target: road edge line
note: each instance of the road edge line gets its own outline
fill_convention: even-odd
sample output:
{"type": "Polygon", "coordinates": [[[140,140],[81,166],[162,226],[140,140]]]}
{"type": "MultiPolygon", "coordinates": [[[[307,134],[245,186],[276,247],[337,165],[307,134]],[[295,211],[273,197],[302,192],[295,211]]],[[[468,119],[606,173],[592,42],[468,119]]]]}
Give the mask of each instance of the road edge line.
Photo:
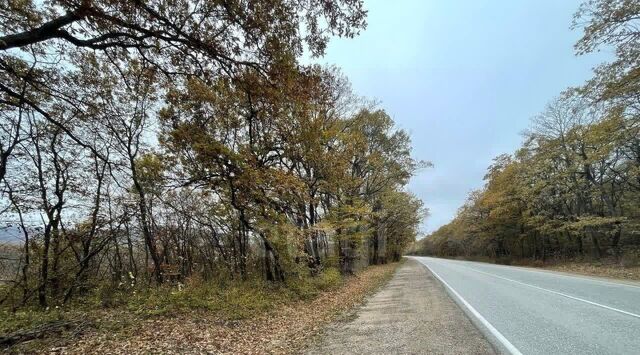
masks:
{"type": "Polygon", "coordinates": [[[431,268],[427,265],[419,260],[415,260],[422,265],[440,281],[444,285],[446,290],[454,301],[465,313],[472,322],[485,336],[496,349],[499,352],[504,354],[523,355],[516,347],[472,306],[451,286],[431,268]]]}

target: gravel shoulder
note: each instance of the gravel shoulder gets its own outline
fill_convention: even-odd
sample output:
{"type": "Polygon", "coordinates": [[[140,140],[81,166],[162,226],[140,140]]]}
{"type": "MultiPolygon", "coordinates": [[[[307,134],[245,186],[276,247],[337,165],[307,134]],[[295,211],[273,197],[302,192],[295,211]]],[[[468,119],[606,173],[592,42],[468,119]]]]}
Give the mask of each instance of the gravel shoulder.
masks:
{"type": "Polygon", "coordinates": [[[374,295],[348,319],[330,325],[324,332],[304,353],[311,355],[322,354],[494,354],[495,352],[489,343],[450,298],[440,283],[417,261],[408,259],[397,271],[389,283],[374,295]]]}

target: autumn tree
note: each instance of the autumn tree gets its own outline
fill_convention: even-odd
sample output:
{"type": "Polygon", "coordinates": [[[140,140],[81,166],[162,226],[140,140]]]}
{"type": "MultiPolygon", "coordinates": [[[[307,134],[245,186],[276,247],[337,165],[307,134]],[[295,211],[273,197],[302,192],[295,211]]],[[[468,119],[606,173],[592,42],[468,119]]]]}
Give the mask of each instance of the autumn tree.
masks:
{"type": "Polygon", "coordinates": [[[414,239],[424,211],[421,202],[404,189],[410,178],[423,164],[412,158],[409,134],[396,128],[390,116],[357,97],[338,68],[299,64],[301,55],[322,56],[330,36],[352,37],[365,27],[365,11],[360,0],[240,1],[26,1],[0,3],[0,215],[21,231],[12,288],[1,288],[0,303],[49,307],[103,292],[128,294],[145,287],[183,285],[189,280],[224,283],[262,279],[287,285],[292,280],[321,276],[327,267],[353,274],[359,265],[396,261],[414,239]]]}

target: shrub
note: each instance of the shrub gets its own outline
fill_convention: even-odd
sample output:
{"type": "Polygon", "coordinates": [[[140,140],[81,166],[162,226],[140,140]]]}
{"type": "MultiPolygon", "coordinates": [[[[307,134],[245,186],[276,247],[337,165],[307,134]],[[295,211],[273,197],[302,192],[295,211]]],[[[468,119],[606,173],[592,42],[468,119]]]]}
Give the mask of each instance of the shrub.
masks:
{"type": "Polygon", "coordinates": [[[621,266],[626,268],[630,267],[634,267],[640,265],[640,257],[638,252],[636,251],[627,251],[622,254],[620,261],[621,266]]]}
{"type": "Polygon", "coordinates": [[[324,272],[316,277],[315,282],[319,290],[326,290],[334,288],[340,285],[342,281],[342,276],[340,272],[337,268],[326,268],[324,272]]]}
{"type": "Polygon", "coordinates": [[[300,299],[307,299],[315,297],[320,291],[322,291],[334,288],[340,285],[342,281],[342,276],[339,270],[334,267],[330,267],[323,270],[322,272],[315,276],[304,275],[288,279],[286,283],[286,286],[290,292],[294,294],[294,296],[300,299]]]}

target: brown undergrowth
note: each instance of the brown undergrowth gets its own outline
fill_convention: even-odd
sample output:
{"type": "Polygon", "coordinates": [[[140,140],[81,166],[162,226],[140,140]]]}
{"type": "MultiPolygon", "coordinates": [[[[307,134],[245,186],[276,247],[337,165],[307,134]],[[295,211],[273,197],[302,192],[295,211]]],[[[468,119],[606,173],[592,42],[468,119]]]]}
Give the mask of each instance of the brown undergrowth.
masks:
{"type": "Polygon", "coordinates": [[[166,353],[265,354],[285,354],[294,353],[323,328],[342,314],[361,303],[366,297],[389,279],[399,263],[369,267],[353,276],[346,278],[307,297],[293,297],[282,295],[283,291],[245,288],[236,291],[223,302],[229,309],[222,307],[176,307],[171,300],[155,303],[172,305],[169,310],[155,312],[140,312],[130,307],[119,307],[115,309],[101,309],[86,313],[70,311],[64,314],[65,319],[84,319],[83,328],[73,327],[69,330],[60,331],[51,336],[44,335],[17,344],[7,349],[11,352],[98,353],[166,353]],[[259,307],[247,306],[246,302],[259,303],[259,307]]]}

